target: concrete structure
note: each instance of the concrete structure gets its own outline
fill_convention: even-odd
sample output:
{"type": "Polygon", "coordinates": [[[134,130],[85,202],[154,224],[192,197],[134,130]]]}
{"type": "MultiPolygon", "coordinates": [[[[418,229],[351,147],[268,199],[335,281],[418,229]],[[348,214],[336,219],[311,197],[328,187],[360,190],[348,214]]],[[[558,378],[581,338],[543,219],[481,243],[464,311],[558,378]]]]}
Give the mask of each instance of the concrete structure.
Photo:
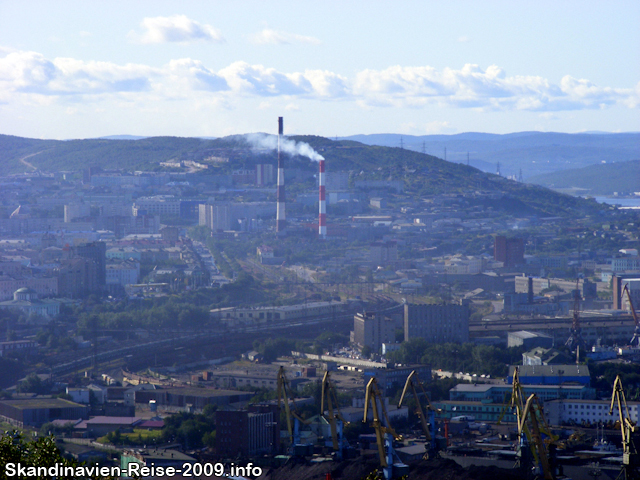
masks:
{"type": "Polygon", "coordinates": [[[590,375],[588,366],[584,365],[569,364],[567,365],[535,365],[511,366],[507,378],[507,382],[512,384],[515,368],[518,368],[520,381],[524,385],[556,385],[573,384],[590,386],[590,375]]]}
{"type": "Polygon", "coordinates": [[[445,304],[441,305],[415,304],[405,304],[404,321],[404,340],[408,341],[414,338],[423,338],[429,343],[463,343],[469,341],[469,309],[467,305],[445,304]]]}
{"type": "Polygon", "coordinates": [[[523,366],[536,366],[559,365],[568,364],[571,359],[568,355],[553,348],[537,347],[529,351],[523,353],[523,366]]]}
{"type": "Polygon", "coordinates": [[[123,431],[129,429],[131,430],[144,421],[142,418],[134,417],[97,416],[88,420],[84,420],[75,426],[74,430],[82,432],[91,437],[100,437],[117,430],[123,431]]]}
{"type": "MultiPolygon", "coordinates": [[[[613,414],[609,416],[610,400],[564,400],[554,400],[545,402],[544,408],[547,420],[551,425],[574,424],[582,425],[584,424],[593,425],[605,423],[611,424],[619,419],[618,407],[614,405],[613,414]]],[[[637,423],[640,417],[640,403],[636,402],[627,402],[631,422],[637,423]]]]}
{"type": "Polygon", "coordinates": [[[553,337],[540,333],[521,330],[517,332],[509,332],[507,338],[507,345],[509,348],[522,346],[528,349],[531,349],[535,347],[544,347],[551,348],[553,345],[553,337]]]}
{"type": "Polygon", "coordinates": [[[141,197],[136,200],[132,208],[132,212],[134,216],[143,215],[158,215],[180,217],[180,199],[176,198],[172,195],[156,195],[158,196],[146,197],[141,197]]]}
{"type": "Polygon", "coordinates": [[[214,309],[210,311],[212,318],[217,319],[229,326],[266,324],[272,322],[285,321],[295,319],[306,319],[321,316],[333,316],[347,313],[348,304],[344,302],[331,301],[329,302],[311,302],[304,304],[270,307],[240,308],[233,307],[214,309]]]}
{"type": "Polygon", "coordinates": [[[371,313],[363,312],[365,313],[357,313],[354,317],[354,329],[351,337],[351,342],[356,344],[361,348],[367,346],[375,353],[379,352],[383,343],[391,343],[395,341],[395,336],[396,322],[392,319],[381,314],[373,312],[371,313]]]}
{"type": "Polygon", "coordinates": [[[525,263],[524,262],[524,239],[520,238],[508,238],[504,236],[498,236],[495,238],[494,249],[494,259],[503,263],[505,267],[511,267],[525,263]]]}
{"type": "Polygon", "coordinates": [[[38,347],[38,343],[34,340],[18,340],[14,341],[0,342],[0,357],[7,356],[19,356],[26,355],[37,352],[38,347]]]}
{"type": "Polygon", "coordinates": [[[137,284],[140,272],[140,263],[133,261],[125,261],[115,262],[116,261],[106,264],[106,285],[120,285],[124,286],[126,285],[137,284]]]}
{"type": "Polygon", "coordinates": [[[257,164],[255,171],[255,182],[256,186],[260,186],[269,185],[273,183],[274,174],[274,170],[273,165],[269,164],[257,164]]]}
{"type": "Polygon", "coordinates": [[[70,204],[68,205],[64,205],[64,222],[69,223],[78,218],[89,217],[91,213],[91,208],[89,204],[70,204]]]}
{"type": "Polygon", "coordinates": [[[397,242],[393,241],[386,241],[384,242],[375,242],[370,245],[369,262],[374,267],[396,263],[398,261],[397,242]]]}

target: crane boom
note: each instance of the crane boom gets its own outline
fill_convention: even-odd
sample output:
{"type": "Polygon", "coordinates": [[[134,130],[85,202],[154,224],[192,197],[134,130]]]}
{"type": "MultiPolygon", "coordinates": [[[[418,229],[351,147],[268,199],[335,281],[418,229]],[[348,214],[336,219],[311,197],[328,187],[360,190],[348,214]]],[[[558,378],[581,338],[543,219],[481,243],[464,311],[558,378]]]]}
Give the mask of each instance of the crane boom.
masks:
{"type": "MultiPolygon", "coordinates": [[[[423,394],[427,400],[427,409],[431,417],[432,417],[434,412],[441,412],[441,410],[434,408],[431,404],[423,384],[420,380],[417,372],[414,370],[408,376],[397,408],[400,408],[409,389],[410,388],[416,402],[416,415],[419,417],[423,431],[432,451],[436,449],[435,439],[431,432],[424,413],[416,387],[417,384],[421,389],[423,394]]],[[[430,418],[433,427],[435,419],[430,418]]]]}
{"type": "Polygon", "coordinates": [[[329,422],[331,430],[332,440],[334,450],[338,452],[338,456],[341,457],[343,448],[342,441],[342,432],[340,432],[340,439],[338,432],[338,419],[344,425],[348,423],[344,418],[340,412],[335,387],[331,381],[329,371],[327,371],[323,378],[322,385],[321,408],[321,414],[329,422]],[[324,412],[324,406],[325,398],[326,398],[328,410],[328,419],[324,412]],[[334,403],[336,408],[334,414],[334,403]]]}
{"type": "Polygon", "coordinates": [[[631,421],[625,395],[620,376],[619,374],[614,382],[609,414],[613,414],[614,407],[617,407],[621,432],[623,452],[623,462],[621,474],[617,478],[632,479],[640,478],[640,474],[638,470],[640,467],[640,459],[637,449],[633,440],[633,435],[636,431],[636,425],[631,421]]]}

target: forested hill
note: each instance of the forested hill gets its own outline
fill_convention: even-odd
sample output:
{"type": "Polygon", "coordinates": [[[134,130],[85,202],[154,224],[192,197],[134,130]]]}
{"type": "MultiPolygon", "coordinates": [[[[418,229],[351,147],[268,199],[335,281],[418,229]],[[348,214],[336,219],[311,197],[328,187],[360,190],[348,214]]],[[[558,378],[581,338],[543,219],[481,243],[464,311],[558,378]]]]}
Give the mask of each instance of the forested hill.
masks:
{"type": "MultiPolygon", "coordinates": [[[[550,215],[585,213],[600,208],[593,202],[559,194],[542,187],[523,184],[494,175],[463,164],[448,162],[434,156],[395,147],[374,146],[346,140],[337,141],[315,136],[296,136],[288,139],[308,143],[327,159],[327,171],[350,171],[354,180],[393,180],[402,182],[406,193],[417,198],[432,194],[480,192],[502,193],[509,196],[508,206],[514,213],[550,215]]],[[[106,169],[145,170],[160,170],[160,162],[171,160],[189,160],[201,161],[214,155],[230,158],[229,163],[215,163],[203,174],[231,173],[232,169],[246,168],[256,163],[275,163],[276,158],[273,152],[263,151],[256,153],[246,142],[243,136],[234,136],[217,139],[166,137],[152,137],[135,140],[92,139],[63,141],[30,139],[12,136],[0,135],[0,175],[38,170],[47,171],[77,171],[90,166],[99,166],[106,169]]],[[[303,157],[294,157],[287,161],[290,168],[314,170],[316,164],[303,157]]]]}
{"type": "Polygon", "coordinates": [[[549,188],[562,189],[575,189],[584,194],[595,195],[611,195],[615,192],[640,192],[640,160],[619,162],[593,165],[587,167],[556,172],[531,177],[529,181],[549,188]]]}

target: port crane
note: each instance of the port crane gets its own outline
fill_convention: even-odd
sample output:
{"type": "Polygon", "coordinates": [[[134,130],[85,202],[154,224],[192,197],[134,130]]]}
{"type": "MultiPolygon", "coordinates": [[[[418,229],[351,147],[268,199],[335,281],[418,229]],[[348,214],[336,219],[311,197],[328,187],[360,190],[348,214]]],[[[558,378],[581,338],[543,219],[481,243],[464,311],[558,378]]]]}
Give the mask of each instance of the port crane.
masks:
{"type": "Polygon", "coordinates": [[[348,445],[344,436],[343,427],[348,423],[340,413],[336,389],[330,379],[330,374],[328,370],[324,376],[322,382],[321,411],[321,415],[329,422],[331,430],[333,448],[336,453],[338,460],[342,460],[348,445]],[[328,415],[324,415],[325,399],[328,410],[328,415]]]}
{"type": "Polygon", "coordinates": [[[616,480],[635,480],[640,479],[640,457],[634,439],[634,435],[637,430],[636,424],[631,421],[625,395],[619,374],[614,382],[609,414],[612,415],[615,407],[617,407],[619,419],[616,423],[620,424],[622,440],[623,456],[623,466],[616,480]]]}
{"type": "Polygon", "coordinates": [[[415,414],[419,417],[426,440],[428,444],[424,458],[427,459],[434,456],[438,450],[435,432],[435,413],[442,410],[434,408],[431,404],[423,383],[419,379],[418,373],[414,370],[408,376],[397,408],[401,408],[403,401],[410,388],[416,403],[416,407],[415,414]],[[421,404],[419,395],[416,389],[417,385],[422,391],[422,395],[426,398],[427,402],[428,422],[421,404]]]}
{"type": "Polygon", "coordinates": [[[631,312],[635,323],[635,327],[633,336],[630,342],[630,346],[639,347],[640,345],[640,321],[634,307],[630,292],[627,284],[625,284],[623,288],[623,295],[626,291],[627,298],[629,302],[631,312]]]}
{"type": "Polygon", "coordinates": [[[382,469],[385,480],[390,480],[395,478],[399,478],[409,473],[408,466],[399,461],[394,464],[394,459],[395,453],[393,447],[393,440],[402,440],[402,437],[392,428],[387,414],[383,397],[378,387],[376,378],[372,376],[367,385],[365,399],[364,417],[363,422],[367,422],[369,407],[371,403],[372,414],[373,420],[372,425],[375,430],[381,469],[382,469]],[[378,402],[380,406],[378,409],[378,402]]]}
{"type": "Polygon", "coordinates": [[[279,369],[277,377],[277,387],[278,407],[281,408],[281,404],[284,403],[288,431],[290,443],[290,451],[292,455],[295,451],[295,446],[300,444],[300,422],[306,424],[310,423],[301,417],[296,408],[295,403],[292,398],[293,411],[290,407],[289,403],[291,391],[290,383],[286,376],[283,365],[279,369]],[[292,416],[294,420],[294,424],[292,426],[292,416]]]}
{"type": "Polygon", "coordinates": [[[526,398],[519,380],[519,371],[517,367],[514,371],[512,393],[510,405],[516,412],[519,442],[518,447],[518,462],[520,467],[528,473],[534,471],[534,479],[556,480],[555,463],[552,453],[552,442],[556,441],[557,437],[553,436],[544,416],[543,408],[537,396],[533,394],[526,398]],[[543,435],[548,436],[549,442],[543,441],[543,435]]]}

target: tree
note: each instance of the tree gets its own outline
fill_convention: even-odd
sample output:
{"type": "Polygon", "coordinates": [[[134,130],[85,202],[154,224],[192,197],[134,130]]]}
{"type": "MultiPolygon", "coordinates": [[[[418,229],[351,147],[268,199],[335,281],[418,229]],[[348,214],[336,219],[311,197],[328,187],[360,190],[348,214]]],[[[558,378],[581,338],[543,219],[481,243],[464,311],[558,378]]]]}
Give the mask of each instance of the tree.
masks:
{"type": "MultiPolygon", "coordinates": [[[[3,480],[16,477],[9,477],[7,469],[8,464],[20,465],[25,468],[34,467],[53,467],[59,464],[59,468],[64,467],[77,467],[80,463],[63,457],[56,444],[53,436],[41,438],[31,442],[24,440],[21,434],[15,431],[1,435],[0,440],[0,464],[4,467],[0,472],[0,480],[3,480]]],[[[61,480],[75,480],[77,476],[61,476],[56,477],[61,480]]],[[[48,476],[38,476],[32,478],[48,478],[48,476]]],[[[95,478],[104,478],[96,476],[95,478]]]]}

